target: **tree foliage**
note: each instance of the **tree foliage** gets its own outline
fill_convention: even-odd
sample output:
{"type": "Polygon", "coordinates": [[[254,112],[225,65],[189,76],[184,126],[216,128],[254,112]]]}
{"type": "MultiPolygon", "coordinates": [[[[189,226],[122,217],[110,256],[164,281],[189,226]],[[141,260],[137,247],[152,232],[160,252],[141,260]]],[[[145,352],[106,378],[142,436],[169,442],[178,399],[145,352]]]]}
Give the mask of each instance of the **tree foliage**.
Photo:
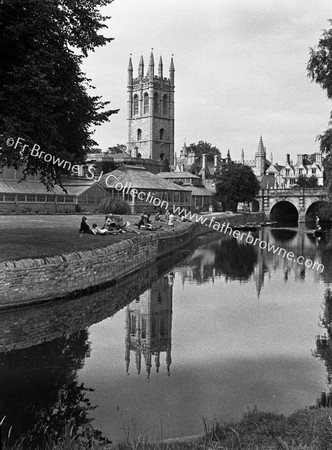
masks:
{"type": "Polygon", "coordinates": [[[192,150],[195,154],[197,163],[201,166],[202,164],[202,155],[206,153],[206,161],[210,163],[214,163],[214,156],[216,155],[220,156],[220,151],[217,147],[213,146],[209,143],[204,141],[199,141],[197,144],[193,143],[188,146],[187,149],[188,151],[192,150]]]}
{"type": "Polygon", "coordinates": [[[92,86],[80,67],[84,58],[97,47],[104,45],[112,40],[99,32],[106,27],[104,22],[109,18],[100,14],[99,8],[110,3],[114,0],[3,0],[0,4],[0,52],[1,56],[0,77],[0,131],[0,166],[25,166],[25,173],[40,173],[41,181],[48,185],[60,181],[60,169],[53,164],[31,154],[31,149],[35,143],[40,146],[40,150],[75,164],[83,163],[86,153],[97,143],[93,141],[91,128],[109,120],[110,115],[118,111],[106,109],[109,102],[103,102],[99,96],[92,96],[87,92],[92,86]],[[30,146],[7,146],[8,138],[24,138],[23,144],[30,146]]]}
{"type": "Polygon", "coordinates": [[[114,146],[108,147],[107,152],[111,154],[124,154],[126,152],[127,148],[125,144],[117,144],[114,146]]]}
{"type": "Polygon", "coordinates": [[[251,168],[241,164],[232,163],[230,164],[224,164],[218,173],[215,177],[216,189],[215,197],[226,205],[227,208],[231,207],[232,209],[236,210],[238,202],[246,202],[253,201],[259,192],[260,186],[258,181],[251,168]]]}
{"type": "MultiPolygon", "coordinates": [[[[310,48],[310,58],[307,65],[308,75],[311,79],[321,86],[323,90],[325,90],[328,98],[332,99],[332,79],[331,75],[332,71],[332,28],[324,30],[316,48],[310,48]]],[[[328,154],[332,153],[332,112],[330,115],[329,128],[322,134],[317,136],[317,138],[320,142],[320,148],[323,154],[328,154]]],[[[332,20],[330,20],[330,25],[332,25],[332,20]]]]}
{"type": "Polygon", "coordinates": [[[313,188],[318,186],[318,180],[316,176],[314,175],[307,177],[303,175],[300,175],[297,180],[296,186],[297,185],[298,187],[307,188],[313,188]]]}
{"type": "MultiPolygon", "coordinates": [[[[202,155],[206,153],[206,161],[207,165],[214,163],[214,156],[216,155],[220,156],[220,152],[218,148],[205,141],[200,141],[196,144],[194,143],[187,147],[187,151],[194,151],[195,155],[195,162],[191,165],[190,171],[192,174],[199,175],[201,171],[202,167],[202,155]]],[[[212,177],[207,166],[205,176],[208,178],[212,177]]]]}

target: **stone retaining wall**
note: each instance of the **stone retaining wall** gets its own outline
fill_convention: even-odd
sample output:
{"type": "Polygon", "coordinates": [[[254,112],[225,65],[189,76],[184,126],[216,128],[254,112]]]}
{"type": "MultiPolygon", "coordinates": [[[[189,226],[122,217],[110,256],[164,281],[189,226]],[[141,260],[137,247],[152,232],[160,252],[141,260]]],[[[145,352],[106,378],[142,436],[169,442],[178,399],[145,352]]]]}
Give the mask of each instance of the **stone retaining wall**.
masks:
{"type": "MultiPolygon", "coordinates": [[[[91,286],[106,285],[154,262],[156,259],[171,253],[190,242],[196,235],[212,231],[209,227],[193,223],[174,231],[170,230],[132,237],[133,238],[102,248],[93,250],[37,259],[27,259],[0,263],[0,309],[6,309],[21,306],[31,305],[52,299],[66,297],[70,295],[82,293],[91,286]]],[[[246,222],[248,217],[241,215],[220,218],[232,225],[246,222]]],[[[263,220],[260,213],[260,219],[250,216],[250,220],[263,220]]]]}
{"type": "Polygon", "coordinates": [[[0,308],[8,308],[36,303],[51,299],[65,297],[78,291],[82,292],[89,287],[109,283],[116,280],[145,266],[158,258],[171,252],[190,241],[195,234],[196,226],[190,223],[186,228],[178,231],[165,231],[142,236],[138,236],[103,248],[39,259],[27,259],[0,263],[0,308]]]}

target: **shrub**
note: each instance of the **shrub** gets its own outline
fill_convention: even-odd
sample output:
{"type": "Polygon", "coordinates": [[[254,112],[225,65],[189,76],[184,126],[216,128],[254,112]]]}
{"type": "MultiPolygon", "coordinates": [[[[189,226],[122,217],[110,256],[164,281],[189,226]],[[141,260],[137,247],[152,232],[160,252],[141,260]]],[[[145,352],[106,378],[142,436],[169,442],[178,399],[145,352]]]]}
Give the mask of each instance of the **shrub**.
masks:
{"type": "Polygon", "coordinates": [[[112,198],[104,199],[100,205],[99,209],[99,213],[103,213],[108,214],[108,213],[119,214],[130,214],[131,210],[129,204],[121,198],[117,198],[111,197],[112,198]]]}

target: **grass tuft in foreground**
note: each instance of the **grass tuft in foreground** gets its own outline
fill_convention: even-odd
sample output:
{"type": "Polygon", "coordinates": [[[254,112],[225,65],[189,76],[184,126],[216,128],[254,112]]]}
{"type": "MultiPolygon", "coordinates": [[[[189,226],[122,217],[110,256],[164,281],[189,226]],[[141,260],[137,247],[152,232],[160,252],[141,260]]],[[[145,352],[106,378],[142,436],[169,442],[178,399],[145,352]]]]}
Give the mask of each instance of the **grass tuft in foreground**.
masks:
{"type": "MultiPolygon", "coordinates": [[[[210,426],[205,419],[203,419],[205,431],[204,436],[191,439],[170,440],[161,442],[152,442],[130,439],[118,444],[114,444],[106,440],[102,442],[91,439],[91,435],[83,433],[77,434],[73,433],[73,428],[70,423],[66,426],[61,437],[59,435],[56,441],[46,438],[42,447],[34,447],[33,450],[146,450],[185,450],[189,449],[200,450],[287,450],[332,450],[332,408],[319,408],[305,409],[288,416],[262,412],[255,408],[247,411],[239,421],[223,422],[214,420],[210,426]]],[[[31,450],[22,442],[9,447],[4,444],[3,450],[31,450]]]]}

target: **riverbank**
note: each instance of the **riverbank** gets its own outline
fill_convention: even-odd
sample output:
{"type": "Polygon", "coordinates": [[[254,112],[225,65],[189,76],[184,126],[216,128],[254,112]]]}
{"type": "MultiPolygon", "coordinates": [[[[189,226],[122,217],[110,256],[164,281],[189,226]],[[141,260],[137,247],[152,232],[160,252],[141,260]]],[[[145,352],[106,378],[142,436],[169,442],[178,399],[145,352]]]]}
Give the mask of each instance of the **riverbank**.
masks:
{"type": "MultiPolygon", "coordinates": [[[[0,309],[6,309],[34,304],[75,295],[82,295],[88,289],[95,286],[106,286],[139,269],[151,264],[159,258],[167,255],[186,245],[197,235],[213,231],[210,227],[188,222],[183,223],[177,222],[174,231],[168,227],[156,232],[146,232],[140,235],[133,235],[125,234],[126,238],[122,241],[105,245],[109,236],[83,236],[84,239],[89,238],[93,244],[98,243],[98,247],[85,251],[79,251],[51,256],[7,261],[0,263],[0,309]],[[97,242],[96,238],[100,238],[97,242]]],[[[247,221],[247,217],[242,215],[235,215],[231,217],[225,215],[225,219],[218,216],[218,220],[224,220],[231,225],[247,221]]],[[[75,241],[80,241],[76,222],[75,227],[70,233],[75,233],[75,241]]],[[[50,243],[54,232],[49,232],[48,236],[50,243]]],[[[35,228],[35,233],[38,237],[39,232],[35,228]]],[[[49,218],[52,224],[54,218],[49,218]]],[[[57,249],[60,245],[56,241],[57,249]]],[[[19,224],[24,230],[24,225],[19,224]]],[[[52,252],[49,248],[46,252],[52,252]]]]}
{"type": "MultiPolygon", "coordinates": [[[[87,440],[84,428],[77,434],[71,434],[68,425],[57,443],[52,441],[52,436],[48,437],[48,447],[43,446],[39,447],[34,443],[34,450],[65,450],[134,450],[138,449],[147,450],[184,450],[188,449],[199,450],[213,449],[228,450],[275,450],[279,449],[290,450],[327,450],[332,448],[332,427],[331,420],[332,408],[308,408],[296,412],[288,417],[271,413],[258,411],[254,409],[244,414],[241,420],[234,422],[226,422],[214,421],[211,425],[204,421],[205,431],[203,436],[174,439],[158,442],[150,442],[147,438],[129,430],[126,434],[126,438],[123,442],[116,444],[105,441],[100,437],[92,443],[87,440]]],[[[32,450],[23,440],[22,445],[4,446],[3,450],[32,450]]]]}

